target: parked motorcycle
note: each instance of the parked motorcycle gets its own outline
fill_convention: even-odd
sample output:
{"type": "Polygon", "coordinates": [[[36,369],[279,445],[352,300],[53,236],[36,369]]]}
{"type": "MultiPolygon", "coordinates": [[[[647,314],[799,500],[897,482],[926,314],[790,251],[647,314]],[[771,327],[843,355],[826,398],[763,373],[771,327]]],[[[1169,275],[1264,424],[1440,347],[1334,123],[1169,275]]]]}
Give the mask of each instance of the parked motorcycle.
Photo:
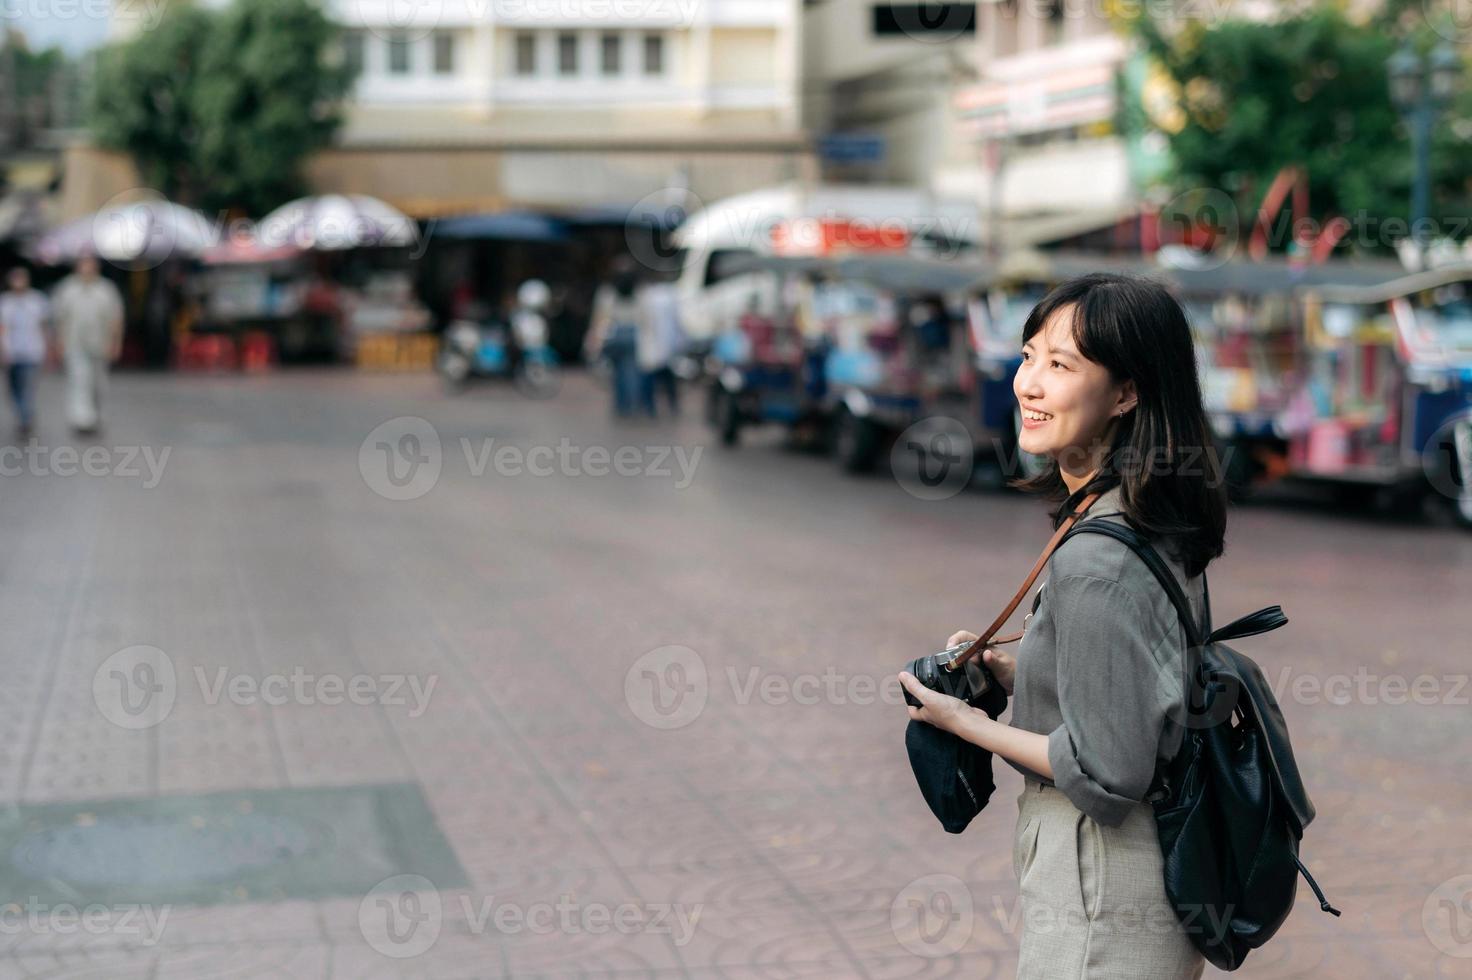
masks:
{"type": "Polygon", "coordinates": [[[519,287],[516,307],[508,323],[500,320],[456,320],[447,327],[436,367],[450,391],[461,392],[475,380],[510,379],[527,397],[544,398],[555,394],[560,384],[560,366],[555,353],[548,343],[548,327],[544,313],[551,291],[540,280],[530,280],[519,287]]]}

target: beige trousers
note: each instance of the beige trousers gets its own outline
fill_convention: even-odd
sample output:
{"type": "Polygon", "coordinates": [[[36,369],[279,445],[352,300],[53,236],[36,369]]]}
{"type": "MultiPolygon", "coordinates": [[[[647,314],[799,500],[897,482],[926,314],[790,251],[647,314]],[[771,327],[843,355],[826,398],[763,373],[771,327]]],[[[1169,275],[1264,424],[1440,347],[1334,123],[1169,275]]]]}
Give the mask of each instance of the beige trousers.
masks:
{"type": "Polygon", "coordinates": [[[1184,980],[1201,977],[1205,961],[1193,946],[1164,892],[1163,867],[1152,809],[1142,802],[1119,827],[1104,827],[1074,807],[1062,791],[1029,778],[1019,799],[1019,817],[1014,848],[1014,869],[1020,881],[1022,941],[1017,976],[1023,980],[1184,980]]]}

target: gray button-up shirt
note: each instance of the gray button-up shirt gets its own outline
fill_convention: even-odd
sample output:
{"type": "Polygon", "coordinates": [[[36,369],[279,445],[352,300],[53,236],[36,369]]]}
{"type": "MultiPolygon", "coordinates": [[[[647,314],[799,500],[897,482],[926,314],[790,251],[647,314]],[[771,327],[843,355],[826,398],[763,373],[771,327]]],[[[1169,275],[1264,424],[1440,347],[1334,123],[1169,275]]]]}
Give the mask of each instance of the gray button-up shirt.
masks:
{"type": "MultiPolygon", "coordinates": [[[[1048,736],[1053,783],[1081,811],[1105,825],[1117,826],[1146,795],[1158,761],[1171,759],[1181,744],[1185,697],[1185,634],[1170,599],[1144,563],[1123,543],[1103,535],[1080,535],[1058,548],[1052,556],[1037,606],[1018,648],[1011,725],[1048,736]]],[[[1199,624],[1203,609],[1203,575],[1188,580],[1168,541],[1155,546],[1181,584],[1199,624]]],[[[1102,495],[1080,521],[1111,519],[1123,524],[1118,487],[1102,495]]],[[[1011,763],[1027,777],[1050,782],[1025,767],[1011,763]]]]}

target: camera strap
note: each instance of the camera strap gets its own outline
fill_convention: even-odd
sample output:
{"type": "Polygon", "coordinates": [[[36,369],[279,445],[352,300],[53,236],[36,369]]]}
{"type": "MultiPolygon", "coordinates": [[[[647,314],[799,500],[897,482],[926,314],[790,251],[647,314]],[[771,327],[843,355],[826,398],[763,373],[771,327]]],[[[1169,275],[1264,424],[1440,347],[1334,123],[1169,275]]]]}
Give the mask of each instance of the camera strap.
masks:
{"type": "Polygon", "coordinates": [[[1018,641],[1023,636],[1022,632],[993,639],[998,630],[1004,625],[1021,603],[1063,538],[1102,494],[1097,491],[1084,498],[1079,505],[1057,529],[1032,567],[1022,585],[1003,611],[981,636],[946,665],[948,670],[955,670],[979,655],[989,645],[999,645],[1018,641]]]}

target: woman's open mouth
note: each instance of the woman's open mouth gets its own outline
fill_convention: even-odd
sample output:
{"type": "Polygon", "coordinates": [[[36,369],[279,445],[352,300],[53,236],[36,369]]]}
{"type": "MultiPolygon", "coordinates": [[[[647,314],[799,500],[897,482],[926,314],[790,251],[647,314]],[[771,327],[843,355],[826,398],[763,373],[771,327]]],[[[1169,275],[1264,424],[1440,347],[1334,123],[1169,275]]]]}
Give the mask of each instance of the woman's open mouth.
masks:
{"type": "Polygon", "coordinates": [[[1044,424],[1054,417],[1050,414],[1026,408],[1020,410],[1023,428],[1035,428],[1044,424]]]}

